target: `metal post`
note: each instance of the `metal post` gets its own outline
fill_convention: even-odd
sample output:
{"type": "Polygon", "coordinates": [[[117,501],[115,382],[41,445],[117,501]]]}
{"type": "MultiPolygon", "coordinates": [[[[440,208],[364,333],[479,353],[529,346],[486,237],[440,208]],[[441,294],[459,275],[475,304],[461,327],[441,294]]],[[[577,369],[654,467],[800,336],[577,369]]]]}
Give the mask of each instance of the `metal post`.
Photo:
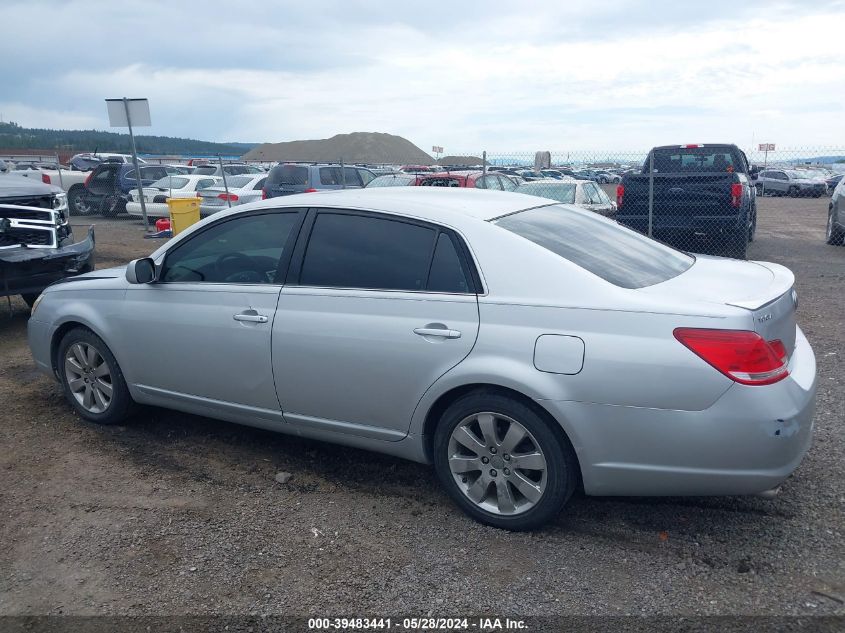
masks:
{"type": "Polygon", "coordinates": [[[482,155],[483,165],[483,175],[485,175],[486,177],[487,169],[487,152],[483,151],[482,155]]]}
{"type": "Polygon", "coordinates": [[[221,173],[223,179],[225,192],[226,192],[226,197],[228,208],[231,208],[231,202],[227,182],[225,170],[223,168],[222,158],[219,153],[217,155],[221,173]]]}
{"type": "Polygon", "coordinates": [[[130,138],[133,161],[137,185],[145,230],[149,232],[151,228],[149,225],[146,209],[141,176],[137,155],[137,151],[129,111],[128,100],[125,96],[123,100],[127,121],[130,138]]]}
{"type": "Polygon", "coordinates": [[[653,212],[654,190],[654,155],[652,150],[649,155],[649,186],[648,209],[648,236],[653,237],[653,212]]]}
{"type": "Polygon", "coordinates": [[[345,171],[343,159],[341,157],[340,161],[341,179],[342,189],[346,189],[346,184],[345,171]]]}

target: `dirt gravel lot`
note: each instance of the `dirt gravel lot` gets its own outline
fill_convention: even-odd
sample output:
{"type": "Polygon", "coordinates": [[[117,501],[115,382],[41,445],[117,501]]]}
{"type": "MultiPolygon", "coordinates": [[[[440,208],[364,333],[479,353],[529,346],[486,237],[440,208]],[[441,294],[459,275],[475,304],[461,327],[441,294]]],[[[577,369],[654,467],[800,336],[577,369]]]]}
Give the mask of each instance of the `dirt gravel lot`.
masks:
{"type": "MultiPolygon", "coordinates": [[[[143,409],[125,426],[103,428],[81,422],[65,403],[57,385],[35,371],[25,340],[27,309],[15,298],[12,317],[0,310],[0,614],[143,614],[448,615],[482,613],[523,616],[557,614],[756,614],[845,615],[845,463],[843,450],[845,322],[845,249],[824,244],[827,200],[761,199],[758,236],[749,257],[783,263],[796,272],[800,323],[816,351],[819,375],[815,442],[803,463],[773,502],[757,498],[576,498],[553,525],[536,533],[507,533],[473,523],[448,501],[428,467],[362,451],[308,441],[165,410],[143,409]],[[293,473],[286,485],[273,480],[278,471],[293,473]]],[[[148,253],[159,244],[143,240],[141,226],[132,220],[96,220],[99,267],[114,265],[148,253]]]]}

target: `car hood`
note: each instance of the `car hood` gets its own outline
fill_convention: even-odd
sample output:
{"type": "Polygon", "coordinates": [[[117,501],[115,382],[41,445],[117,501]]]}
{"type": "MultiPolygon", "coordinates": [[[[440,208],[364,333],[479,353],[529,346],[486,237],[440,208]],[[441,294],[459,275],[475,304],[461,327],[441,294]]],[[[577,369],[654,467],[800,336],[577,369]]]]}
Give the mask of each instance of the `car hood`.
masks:
{"type": "Polygon", "coordinates": [[[40,182],[40,180],[18,175],[10,174],[2,174],[0,177],[0,198],[8,196],[12,197],[36,195],[45,195],[55,193],[62,190],[58,187],[40,182]]]}
{"type": "Polygon", "coordinates": [[[64,290],[68,288],[67,284],[73,284],[73,289],[117,289],[126,287],[127,283],[125,276],[126,265],[103,269],[99,269],[91,272],[62,279],[48,286],[47,291],[55,289],[64,290]]]}

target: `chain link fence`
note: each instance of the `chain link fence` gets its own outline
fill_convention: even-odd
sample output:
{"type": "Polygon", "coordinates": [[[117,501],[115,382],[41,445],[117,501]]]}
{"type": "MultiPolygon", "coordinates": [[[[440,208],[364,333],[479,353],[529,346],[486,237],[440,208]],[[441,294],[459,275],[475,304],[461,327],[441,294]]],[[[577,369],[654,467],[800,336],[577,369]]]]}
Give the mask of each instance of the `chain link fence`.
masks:
{"type": "Polygon", "coordinates": [[[795,206],[800,198],[818,200],[819,214],[827,213],[829,199],[845,168],[845,147],[812,147],[775,150],[771,144],[761,145],[753,151],[730,145],[695,145],[668,146],[636,152],[592,151],[566,152],[482,152],[463,154],[461,163],[442,165],[443,169],[453,171],[471,169],[509,179],[517,185],[514,190],[579,206],[612,218],[621,224],[686,251],[740,258],[746,258],[749,244],[755,239],[759,217],[768,211],[795,206]]]}

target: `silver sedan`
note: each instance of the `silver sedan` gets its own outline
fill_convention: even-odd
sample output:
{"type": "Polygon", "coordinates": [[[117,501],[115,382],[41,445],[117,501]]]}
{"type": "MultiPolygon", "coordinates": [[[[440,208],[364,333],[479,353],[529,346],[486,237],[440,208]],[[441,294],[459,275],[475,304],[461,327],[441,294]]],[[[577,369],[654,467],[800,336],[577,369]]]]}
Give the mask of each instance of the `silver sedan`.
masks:
{"type": "Polygon", "coordinates": [[[122,422],[138,402],[377,451],[433,465],[440,481],[457,504],[476,520],[507,529],[531,529],[553,519],[577,488],[590,495],[698,495],[769,494],[796,469],[811,441],[816,377],[814,353],[796,323],[792,273],[781,265],[689,255],[672,249],[590,212],[528,195],[457,189],[383,188],[273,198],[218,213],[177,236],[151,255],[120,268],[101,270],[50,286],[34,304],[28,340],[38,367],[59,380],[70,405],[87,421],[106,424],[122,422]]]}

